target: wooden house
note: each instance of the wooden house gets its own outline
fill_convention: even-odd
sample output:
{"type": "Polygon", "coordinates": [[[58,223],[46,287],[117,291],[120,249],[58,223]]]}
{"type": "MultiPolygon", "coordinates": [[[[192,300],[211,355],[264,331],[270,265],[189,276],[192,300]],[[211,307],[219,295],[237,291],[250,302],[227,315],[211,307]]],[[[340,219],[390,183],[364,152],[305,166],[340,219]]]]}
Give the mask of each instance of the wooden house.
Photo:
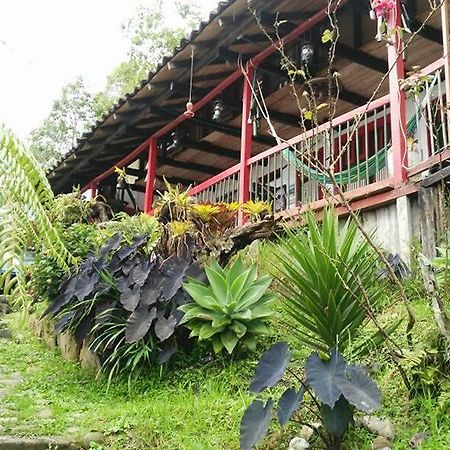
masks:
{"type": "Polygon", "coordinates": [[[107,115],[79,140],[75,148],[47,173],[55,193],[70,192],[75,185],[150,213],[157,192],[164,189],[163,176],[170,182],[182,185],[200,202],[264,200],[272,203],[275,213],[294,217],[307,208],[319,211],[329,202],[337,204],[341,215],[348,212],[339,195],[344,195],[352,209],[359,210],[366,227],[377,230],[379,240],[388,250],[408,256],[412,240],[418,236],[433,253],[433,236],[440,231],[445,180],[450,173],[449,127],[446,94],[449,90],[448,19],[447,1],[433,0],[394,0],[395,6],[383,13],[384,35],[381,41],[376,40],[377,22],[370,18],[370,0],[230,0],[220,3],[216,12],[173,51],[134,91],[118,101],[107,115]],[[125,189],[117,183],[116,167],[123,168],[132,179],[125,189]],[[316,110],[312,111],[308,95],[316,97],[316,110]],[[330,24],[330,16],[338,26],[338,33],[330,24]],[[192,114],[186,111],[188,101],[192,103],[192,114]],[[333,31],[331,43],[323,37],[333,31]],[[293,66],[299,68],[293,81],[293,66]]]}

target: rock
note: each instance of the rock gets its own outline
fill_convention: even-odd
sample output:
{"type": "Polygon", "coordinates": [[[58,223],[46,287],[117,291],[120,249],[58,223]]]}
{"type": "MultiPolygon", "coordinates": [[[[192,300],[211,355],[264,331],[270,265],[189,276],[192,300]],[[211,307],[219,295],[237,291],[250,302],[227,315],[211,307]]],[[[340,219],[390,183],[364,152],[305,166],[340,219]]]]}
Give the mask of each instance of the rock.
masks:
{"type": "Polygon", "coordinates": [[[104,433],[96,432],[88,432],[82,437],[81,441],[82,445],[89,447],[92,442],[99,444],[101,444],[104,442],[105,438],[103,434],[104,433]]]}
{"type": "Polygon", "coordinates": [[[76,434],[80,432],[80,427],[73,425],[75,426],[71,426],[66,429],[66,432],[69,434],[76,434]]]}
{"type": "Polygon", "coordinates": [[[394,427],[392,423],[389,419],[381,419],[375,416],[371,416],[365,415],[361,420],[362,425],[370,431],[388,439],[392,442],[395,438],[395,431],[394,427]]]}
{"type": "Polygon", "coordinates": [[[412,449],[419,449],[421,445],[425,440],[429,438],[429,433],[425,432],[418,432],[420,433],[416,433],[410,440],[410,445],[412,449]]]}
{"type": "Polygon", "coordinates": [[[3,339],[10,339],[12,338],[12,334],[10,330],[6,329],[0,329],[0,338],[3,339]]]}
{"type": "Polygon", "coordinates": [[[45,344],[51,349],[55,349],[57,346],[57,341],[56,336],[54,332],[54,327],[52,323],[48,320],[44,320],[43,322],[42,320],[42,335],[41,337],[45,344]]]}
{"type": "Polygon", "coordinates": [[[303,440],[309,441],[314,432],[314,431],[311,427],[304,425],[303,425],[301,430],[299,434],[299,437],[305,439],[303,440]]]}
{"type": "Polygon", "coordinates": [[[80,350],[81,346],[77,343],[74,337],[71,333],[66,332],[61,334],[57,337],[58,344],[62,354],[63,358],[68,361],[78,361],[80,354],[80,350]]]}
{"type": "Polygon", "coordinates": [[[47,437],[29,438],[19,437],[5,436],[0,438],[0,450],[47,450],[50,448],[61,450],[79,450],[80,446],[75,442],[71,440],[57,437],[47,437]]]}
{"type": "Polygon", "coordinates": [[[51,409],[49,408],[45,408],[40,410],[36,414],[38,418],[45,419],[49,419],[53,417],[53,413],[51,409]]]}
{"type": "Polygon", "coordinates": [[[304,438],[300,437],[295,437],[290,441],[288,450],[305,450],[310,448],[309,444],[304,438]]]}
{"type": "Polygon", "coordinates": [[[382,436],[378,436],[374,441],[372,444],[372,450],[391,450],[391,445],[392,445],[391,441],[386,438],[382,436]]]}
{"type": "Polygon", "coordinates": [[[9,305],[8,304],[0,303],[0,316],[2,316],[10,313],[11,311],[11,309],[9,305]]]}
{"type": "Polygon", "coordinates": [[[101,369],[101,364],[98,355],[92,352],[89,347],[90,343],[89,340],[85,339],[81,347],[79,356],[79,360],[82,368],[93,371],[97,372],[101,369]]]}

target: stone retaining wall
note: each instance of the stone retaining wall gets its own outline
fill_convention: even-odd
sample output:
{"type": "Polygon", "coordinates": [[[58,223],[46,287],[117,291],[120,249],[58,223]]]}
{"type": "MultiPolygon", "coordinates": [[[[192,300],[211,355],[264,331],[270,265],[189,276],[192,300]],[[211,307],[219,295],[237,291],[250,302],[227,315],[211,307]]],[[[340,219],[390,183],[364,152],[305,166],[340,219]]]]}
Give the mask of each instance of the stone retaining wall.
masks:
{"type": "Polygon", "coordinates": [[[84,339],[80,345],[72,334],[67,332],[58,334],[54,332],[54,322],[48,318],[39,318],[33,314],[29,318],[29,322],[34,334],[44,342],[49,348],[54,349],[59,348],[64,359],[68,361],[78,361],[83,369],[90,370],[97,373],[101,369],[101,364],[98,356],[90,350],[89,346],[91,342],[88,338],[84,339]]]}

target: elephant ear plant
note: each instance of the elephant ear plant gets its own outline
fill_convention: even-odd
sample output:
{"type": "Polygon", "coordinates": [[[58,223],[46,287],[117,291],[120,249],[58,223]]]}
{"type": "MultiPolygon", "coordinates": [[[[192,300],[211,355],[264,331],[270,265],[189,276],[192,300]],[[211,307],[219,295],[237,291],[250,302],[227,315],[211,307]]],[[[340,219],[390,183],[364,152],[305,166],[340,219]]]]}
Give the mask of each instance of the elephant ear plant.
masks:
{"type": "MultiPolygon", "coordinates": [[[[316,430],[318,437],[324,441],[327,450],[339,450],[345,433],[353,421],[353,412],[357,410],[370,413],[380,407],[381,394],[375,382],[370,379],[362,367],[348,364],[337,349],[333,348],[324,360],[315,351],[307,359],[304,378],[296,377],[300,385],[288,387],[280,397],[277,403],[276,413],[279,424],[284,426],[297,415],[302,406],[311,410],[314,404],[317,409],[312,413],[321,417],[322,427],[316,430]],[[305,401],[307,394],[312,401],[305,401]]],[[[259,394],[266,389],[276,386],[284,377],[291,359],[291,353],[286,343],[282,342],[276,344],[265,353],[258,364],[249,391],[259,394]]],[[[254,400],[243,415],[240,426],[240,450],[250,450],[262,440],[267,433],[274,411],[274,401],[272,396],[265,402],[260,398],[254,400]]],[[[295,421],[301,423],[300,419],[295,421]]]]}
{"type": "Polygon", "coordinates": [[[188,300],[182,289],[182,283],[186,276],[202,276],[203,271],[192,258],[189,249],[182,255],[173,255],[164,259],[157,253],[147,253],[150,244],[148,236],[136,235],[129,244],[123,242],[121,234],[116,234],[96,253],[90,253],[78,268],[74,268],[71,274],[61,285],[58,295],[50,304],[45,313],[57,318],[55,328],[57,332],[71,331],[80,344],[86,337],[92,341],[91,348],[100,355],[103,362],[103,369],[111,376],[119,372],[136,373],[141,367],[145,369],[154,364],[167,362],[177,350],[178,346],[186,343],[185,334],[178,327],[182,314],[177,308],[188,300]]]}
{"type": "Polygon", "coordinates": [[[224,348],[231,354],[239,343],[242,347],[254,350],[256,346],[255,335],[269,332],[267,322],[273,314],[270,305],[274,298],[272,294],[266,292],[271,282],[271,278],[267,276],[257,278],[256,265],[244,271],[242,260],[238,257],[234,263],[223,269],[214,261],[205,269],[209,284],[204,283],[192,278],[184,285],[184,290],[192,297],[193,301],[178,308],[185,314],[181,322],[191,330],[191,337],[196,336],[201,340],[210,340],[216,353],[220,352],[224,348]]]}

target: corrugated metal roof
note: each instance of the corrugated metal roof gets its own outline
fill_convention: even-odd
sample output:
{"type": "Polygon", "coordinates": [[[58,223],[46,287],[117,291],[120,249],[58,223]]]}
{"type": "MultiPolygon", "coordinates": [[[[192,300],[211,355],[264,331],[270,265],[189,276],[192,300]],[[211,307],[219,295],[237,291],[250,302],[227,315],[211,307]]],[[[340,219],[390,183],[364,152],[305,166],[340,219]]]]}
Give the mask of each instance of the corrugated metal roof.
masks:
{"type": "Polygon", "coordinates": [[[183,38],[178,46],[173,50],[172,55],[164,57],[155,70],[148,73],[147,79],[142,80],[135,88],[133,92],[129,93],[118,99],[104,115],[102,118],[97,120],[89,131],[85,132],[77,141],[77,144],[67,153],[52,167],[47,170],[47,174],[52,172],[64,162],[67,158],[73,154],[87,142],[104,123],[132,98],[148,85],[155,76],[177,55],[192,43],[202,32],[210,24],[223,13],[226,9],[238,0],[228,0],[219,2],[217,8],[210,13],[209,19],[200,23],[198,29],[193,30],[188,38],[183,38]]]}

